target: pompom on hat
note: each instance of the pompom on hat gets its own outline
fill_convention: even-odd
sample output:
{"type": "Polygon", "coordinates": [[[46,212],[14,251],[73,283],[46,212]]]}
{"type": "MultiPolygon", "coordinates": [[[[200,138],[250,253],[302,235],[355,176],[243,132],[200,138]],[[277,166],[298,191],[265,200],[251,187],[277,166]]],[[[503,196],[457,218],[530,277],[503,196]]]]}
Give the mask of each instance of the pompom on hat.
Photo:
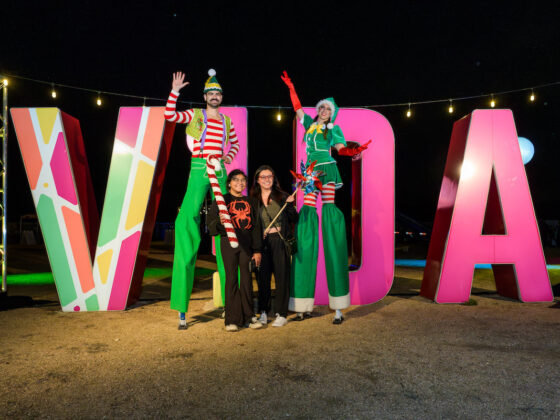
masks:
{"type": "Polygon", "coordinates": [[[209,69],[208,73],[209,77],[207,80],[205,84],[203,93],[206,93],[210,91],[218,91],[222,94],[222,90],[221,86],[217,80],[215,76],[217,72],[213,69],[209,69]]]}

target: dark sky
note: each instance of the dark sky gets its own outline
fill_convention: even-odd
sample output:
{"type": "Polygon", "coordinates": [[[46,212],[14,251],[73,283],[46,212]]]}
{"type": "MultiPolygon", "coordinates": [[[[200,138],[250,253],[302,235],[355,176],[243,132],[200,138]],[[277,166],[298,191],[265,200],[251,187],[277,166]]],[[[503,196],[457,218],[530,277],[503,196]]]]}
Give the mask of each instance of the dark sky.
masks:
{"type": "MultiPolygon", "coordinates": [[[[544,7],[537,2],[436,2],[402,1],[372,2],[369,11],[353,2],[239,2],[166,1],[154,2],[68,2],[4,1],[2,8],[0,73],[101,90],[165,99],[170,89],[172,71],[184,70],[192,84],[183,90],[182,100],[200,101],[202,88],[209,67],[215,68],[224,90],[224,104],[290,106],[289,95],[279,76],[284,69],[289,71],[304,105],[311,106],[323,97],[334,96],[340,106],[356,106],[463,97],[557,82],[560,66],[559,6],[544,7]]],[[[431,222],[434,216],[453,122],[474,109],[488,107],[488,99],[454,102],[455,113],[450,117],[445,104],[415,106],[413,119],[404,118],[404,108],[376,108],[392,123],[396,141],[396,209],[422,221],[431,222]]],[[[498,96],[498,106],[513,109],[519,135],[530,138],[536,147],[535,158],[526,166],[538,218],[560,218],[559,176],[557,167],[560,100],[560,86],[537,90],[537,103],[528,103],[527,92],[498,96]]],[[[10,79],[10,106],[56,106],[80,120],[100,207],[103,198],[119,106],[141,106],[141,100],[105,95],[103,107],[94,106],[95,94],[62,88],[56,101],[50,98],[50,86],[19,79],[10,79]]],[[[250,172],[263,163],[273,164],[287,189],[291,159],[291,111],[285,110],[283,123],[276,123],[273,110],[249,109],[250,172]]],[[[158,220],[171,222],[185,191],[188,164],[182,129],[177,129],[158,220]]],[[[33,212],[32,200],[12,129],[9,165],[9,219],[16,222],[20,214],[33,212]]],[[[146,104],[162,106],[163,102],[150,101],[146,104]]]]}

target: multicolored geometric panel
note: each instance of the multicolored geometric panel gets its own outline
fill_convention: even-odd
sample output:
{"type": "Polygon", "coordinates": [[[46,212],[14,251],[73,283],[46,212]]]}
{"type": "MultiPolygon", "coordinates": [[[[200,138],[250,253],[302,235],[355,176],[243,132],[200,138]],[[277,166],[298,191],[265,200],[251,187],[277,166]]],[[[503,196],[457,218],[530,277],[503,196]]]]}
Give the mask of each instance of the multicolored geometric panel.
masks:
{"type": "Polygon", "coordinates": [[[154,177],[163,178],[175,124],[165,124],[163,107],[136,107],[120,109],[101,222],[98,226],[89,226],[96,223],[95,199],[92,195],[91,178],[83,162],[84,148],[78,121],[56,108],[13,108],[11,113],[42,230],[56,285],[63,311],[122,310],[126,308],[133,273],[144,269],[145,265],[137,264],[140,240],[144,229],[152,231],[162,186],[160,181],[152,188],[154,177]],[[93,238],[88,238],[88,229],[96,233],[99,226],[99,231],[93,262],[90,253],[93,238]],[[80,177],[76,180],[75,167],[80,169],[80,177]],[[149,216],[146,221],[146,211],[150,205],[149,216]],[[87,216],[87,227],[84,221],[84,212],[87,216]],[[165,151],[160,158],[160,149],[165,151]]]}

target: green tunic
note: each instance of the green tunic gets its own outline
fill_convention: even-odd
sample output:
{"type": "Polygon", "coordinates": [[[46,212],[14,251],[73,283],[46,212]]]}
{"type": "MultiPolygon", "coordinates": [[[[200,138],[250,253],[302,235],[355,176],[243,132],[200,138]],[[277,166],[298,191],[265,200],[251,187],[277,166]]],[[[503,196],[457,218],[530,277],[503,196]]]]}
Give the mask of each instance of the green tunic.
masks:
{"type": "Polygon", "coordinates": [[[347,145],[344,136],[340,127],[336,125],[331,129],[327,129],[325,125],[321,125],[316,122],[308,115],[304,114],[303,120],[301,121],[306,131],[304,138],[306,144],[307,166],[314,161],[317,161],[315,168],[323,173],[319,178],[323,184],[331,182],[335,183],[335,188],[338,189],[343,185],[336,163],[330,152],[331,147],[337,144],[347,145]],[[324,133],[325,129],[327,132],[326,139],[324,133]]]}

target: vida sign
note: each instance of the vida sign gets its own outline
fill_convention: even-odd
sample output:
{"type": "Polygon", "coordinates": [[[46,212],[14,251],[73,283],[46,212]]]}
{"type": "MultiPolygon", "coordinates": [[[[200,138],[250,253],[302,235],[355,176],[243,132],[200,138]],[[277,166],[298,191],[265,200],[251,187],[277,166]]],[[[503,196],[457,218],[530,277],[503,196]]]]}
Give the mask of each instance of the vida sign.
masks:
{"type": "MultiPolygon", "coordinates": [[[[138,299],[175,125],[164,120],[164,107],[129,107],[120,109],[101,220],[98,215],[79,121],[56,108],[13,108],[11,113],[63,311],[122,310],[138,299]]],[[[527,302],[549,301],[553,298],[512,114],[507,110],[477,110],[455,123],[437,209],[421,291],[422,295],[438,302],[463,302],[469,299],[475,263],[489,263],[493,266],[498,293],[527,302]]],[[[374,142],[363,156],[361,173],[352,194],[359,198],[360,227],[357,231],[362,257],[359,269],[350,273],[351,304],[368,304],[382,299],[389,292],[393,278],[394,252],[394,135],[389,122],[378,112],[362,109],[341,109],[337,120],[348,140],[362,143],[371,138],[374,142]]],[[[247,168],[247,109],[223,107],[222,111],[233,119],[241,149],[228,169],[247,168]]],[[[320,255],[315,303],[324,304],[327,298],[323,259],[320,255]]],[[[299,126],[294,140],[296,163],[305,155],[301,140],[303,133],[299,126]]]]}

